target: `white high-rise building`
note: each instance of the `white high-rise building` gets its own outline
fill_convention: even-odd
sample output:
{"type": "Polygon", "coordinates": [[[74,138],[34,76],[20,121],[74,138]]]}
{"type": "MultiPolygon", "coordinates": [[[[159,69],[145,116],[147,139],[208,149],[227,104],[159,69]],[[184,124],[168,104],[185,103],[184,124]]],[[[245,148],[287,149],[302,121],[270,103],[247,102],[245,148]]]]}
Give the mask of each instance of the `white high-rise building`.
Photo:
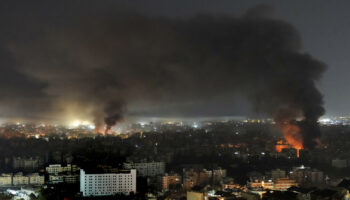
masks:
{"type": "Polygon", "coordinates": [[[104,196],[113,195],[119,193],[130,194],[128,193],[132,192],[136,193],[136,169],[121,171],[117,173],[88,173],[81,169],[80,172],[80,190],[83,194],[83,196],[104,196]]]}

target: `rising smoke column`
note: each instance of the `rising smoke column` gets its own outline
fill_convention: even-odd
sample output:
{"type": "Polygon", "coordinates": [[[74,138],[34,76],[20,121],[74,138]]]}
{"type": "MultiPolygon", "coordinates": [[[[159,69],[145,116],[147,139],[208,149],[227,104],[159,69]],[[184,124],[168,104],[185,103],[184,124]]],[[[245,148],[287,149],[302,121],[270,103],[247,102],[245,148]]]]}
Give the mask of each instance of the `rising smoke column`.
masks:
{"type": "MultiPolygon", "coordinates": [[[[54,15],[47,11],[34,12],[27,21],[12,25],[15,29],[8,28],[8,32],[15,35],[6,43],[7,51],[15,60],[14,70],[45,87],[36,88],[42,94],[39,101],[29,99],[31,105],[46,105],[45,116],[66,116],[68,105],[75,105],[78,114],[91,118],[99,128],[104,123],[108,130],[127,114],[125,110],[134,110],[140,108],[159,108],[170,115],[179,113],[177,105],[205,103],[210,99],[214,101],[218,98],[227,98],[235,94],[246,95],[256,112],[272,116],[280,127],[286,124],[293,124],[300,128],[300,138],[305,148],[314,148],[315,140],[319,135],[317,120],[324,113],[322,96],[316,86],[326,67],[323,63],[302,51],[299,33],[292,25],[274,17],[266,6],[253,8],[240,17],[203,15],[180,19],[164,17],[152,17],[111,8],[98,10],[99,7],[64,7],[68,14],[61,13],[54,15]],[[28,33],[21,29],[23,24],[33,28],[34,33],[28,33]]],[[[16,110],[17,105],[24,102],[19,100],[18,104],[6,101],[1,105],[16,110]]],[[[11,91],[15,96],[18,90],[11,91]]]]}
{"type": "Polygon", "coordinates": [[[106,125],[105,131],[104,133],[105,135],[109,133],[112,127],[116,125],[117,123],[123,119],[124,110],[124,103],[116,101],[117,102],[110,102],[105,109],[106,116],[104,120],[104,121],[106,125]]]}

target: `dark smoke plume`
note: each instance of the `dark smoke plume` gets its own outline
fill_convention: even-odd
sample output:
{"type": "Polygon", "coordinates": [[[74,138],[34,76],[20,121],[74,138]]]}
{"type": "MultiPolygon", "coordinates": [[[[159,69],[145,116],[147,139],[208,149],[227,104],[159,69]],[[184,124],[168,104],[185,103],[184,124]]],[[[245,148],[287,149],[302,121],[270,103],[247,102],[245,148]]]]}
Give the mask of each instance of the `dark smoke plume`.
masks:
{"type": "Polygon", "coordinates": [[[116,125],[116,123],[123,119],[123,109],[125,104],[121,102],[112,102],[108,104],[108,105],[105,109],[106,116],[104,120],[104,121],[106,125],[105,134],[108,134],[112,127],[116,125]]]}
{"type": "MultiPolygon", "coordinates": [[[[324,113],[322,96],[315,85],[325,70],[325,64],[302,52],[299,32],[290,24],[271,16],[264,6],[255,8],[240,17],[204,15],[183,19],[176,19],[164,17],[151,17],[111,8],[89,7],[76,6],[71,8],[64,6],[65,14],[42,11],[34,12],[25,20],[9,19],[13,23],[7,29],[10,34],[4,36],[6,49],[16,63],[10,66],[15,69],[14,75],[19,74],[32,84],[25,84],[39,93],[41,98],[19,98],[1,99],[2,106],[15,109],[25,101],[33,108],[45,106],[44,110],[33,110],[27,111],[35,115],[40,114],[48,117],[65,116],[73,112],[80,117],[92,117],[98,127],[105,122],[108,129],[122,118],[126,110],[141,110],[145,108],[164,108],[164,112],[171,114],[178,112],[176,105],[197,104],[218,99],[228,98],[235,94],[247,96],[255,111],[273,116],[278,123],[294,120],[298,118],[304,119],[300,123],[305,148],[313,148],[315,139],[319,136],[317,120],[324,113]]],[[[8,92],[15,98],[19,87],[12,91],[0,88],[1,93],[8,92]]],[[[16,16],[16,10],[11,10],[12,16],[16,16]]]]}

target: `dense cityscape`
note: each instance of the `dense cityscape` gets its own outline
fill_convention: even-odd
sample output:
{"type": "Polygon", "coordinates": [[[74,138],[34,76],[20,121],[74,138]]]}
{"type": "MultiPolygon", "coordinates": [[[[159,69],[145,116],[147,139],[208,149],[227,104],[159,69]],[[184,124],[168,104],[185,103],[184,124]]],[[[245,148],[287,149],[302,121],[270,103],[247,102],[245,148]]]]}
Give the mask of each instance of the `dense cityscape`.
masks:
{"type": "Polygon", "coordinates": [[[298,154],[296,149],[287,143],[275,127],[275,123],[269,119],[248,119],[217,121],[180,122],[170,121],[145,123],[140,122],[127,125],[131,128],[123,133],[112,132],[106,135],[97,132],[88,125],[79,125],[72,127],[52,125],[19,123],[2,125],[0,137],[1,170],[0,185],[4,196],[26,199],[72,199],[95,198],[91,196],[109,195],[111,199],[178,199],[205,198],[228,199],[304,199],[349,198],[350,181],[349,148],[349,128],[347,116],[333,119],[321,120],[322,135],[319,148],[312,150],[300,149],[298,154]],[[339,118],[342,123],[335,123],[339,118]]]}
{"type": "Polygon", "coordinates": [[[305,1],[283,0],[60,0],[6,0],[0,4],[0,200],[306,200],[350,200],[350,67],[350,39],[350,1],[309,0],[305,1]]]}

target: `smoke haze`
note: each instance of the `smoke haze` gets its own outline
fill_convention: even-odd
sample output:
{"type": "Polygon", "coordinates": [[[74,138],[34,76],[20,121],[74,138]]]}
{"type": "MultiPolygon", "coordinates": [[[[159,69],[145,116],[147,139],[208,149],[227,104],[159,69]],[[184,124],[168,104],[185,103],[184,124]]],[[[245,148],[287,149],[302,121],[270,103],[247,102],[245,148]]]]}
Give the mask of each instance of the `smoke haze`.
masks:
{"type": "MultiPolygon", "coordinates": [[[[253,8],[241,16],[200,15],[189,18],[152,17],[117,8],[89,8],[73,6],[64,14],[39,11],[20,20],[13,16],[7,30],[1,33],[3,47],[0,51],[3,62],[1,70],[0,91],[3,95],[0,99],[1,107],[8,109],[3,111],[3,116],[28,118],[42,116],[48,119],[54,118],[63,119],[69,117],[84,118],[95,122],[97,127],[106,124],[108,129],[117,123],[130,110],[137,111],[133,105],[168,108],[163,112],[172,114],[178,111],[174,105],[197,104],[222,98],[230,98],[235,95],[243,95],[248,99],[255,112],[270,115],[279,123],[301,118],[300,126],[305,147],[312,148],[315,144],[314,139],[319,136],[317,120],[324,113],[322,96],[315,85],[326,68],[325,64],[302,51],[301,39],[297,30],[290,24],[275,17],[271,7],[265,5],[253,8]],[[29,28],[34,31],[25,32],[29,28]]],[[[13,11],[14,15],[21,11],[13,11]]]]}

